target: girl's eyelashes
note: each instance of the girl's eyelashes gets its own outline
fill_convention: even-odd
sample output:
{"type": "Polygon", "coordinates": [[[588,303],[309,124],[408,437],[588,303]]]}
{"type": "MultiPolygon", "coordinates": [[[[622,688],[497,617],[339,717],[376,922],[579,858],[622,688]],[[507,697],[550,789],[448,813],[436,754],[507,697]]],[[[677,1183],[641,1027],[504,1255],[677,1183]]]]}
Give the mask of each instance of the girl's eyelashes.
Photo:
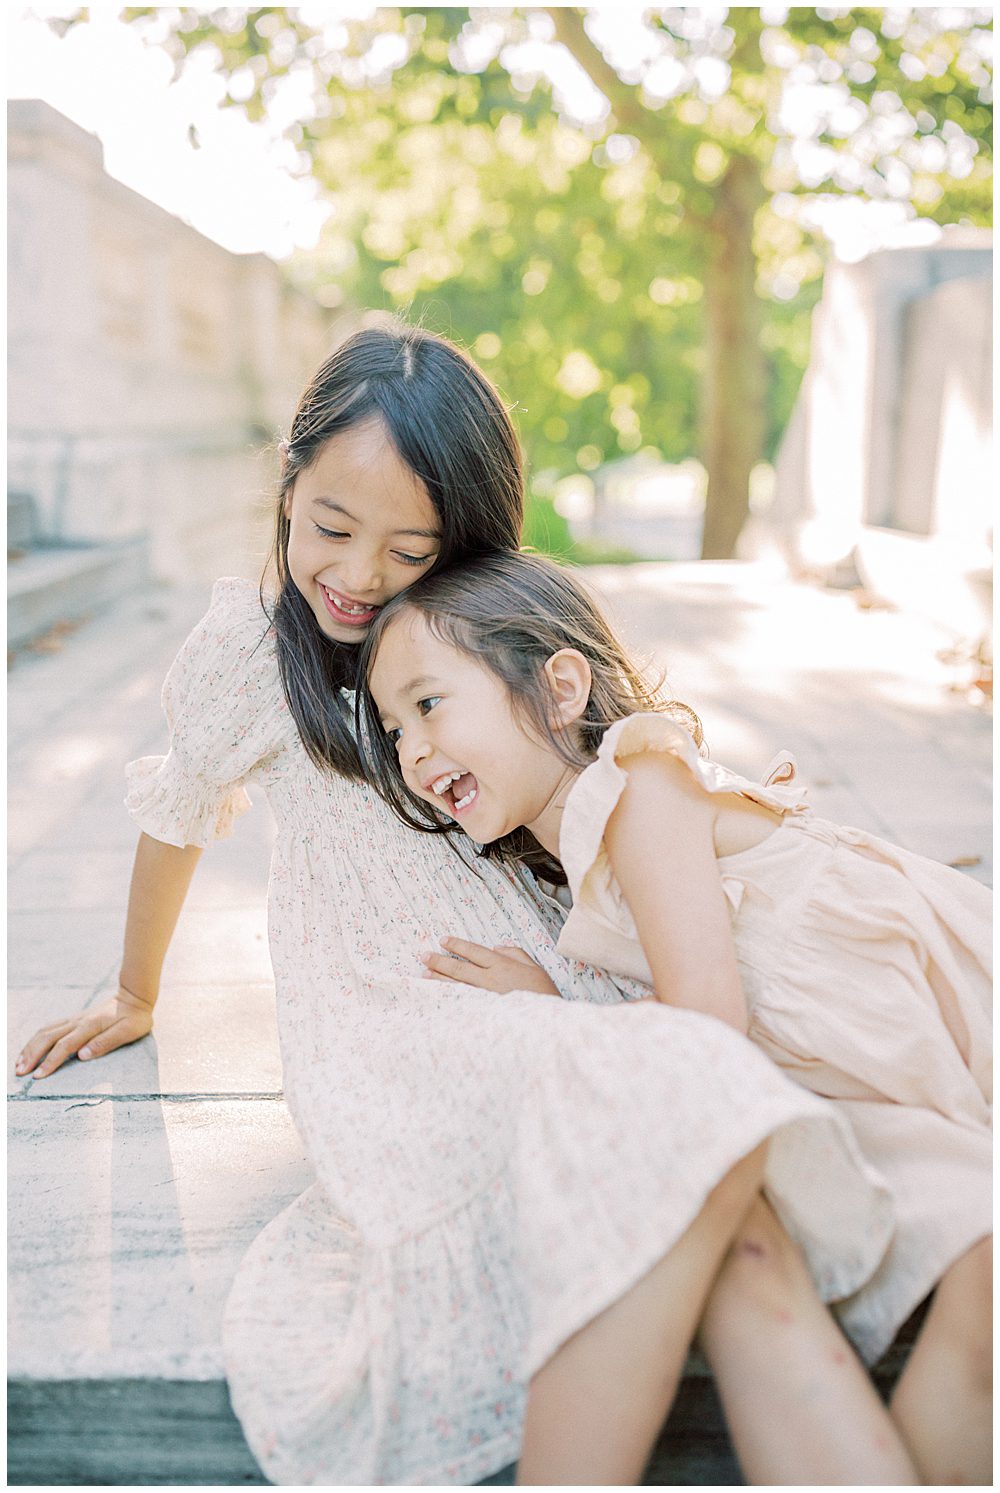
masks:
{"type": "MultiPolygon", "coordinates": [[[[416,701],[416,707],[421,716],[426,716],[443,697],[437,696],[429,696],[416,701]]],[[[398,746],[402,733],[402,727],[386,727],[383,732],[387,738],[394,746],[398,746]]]]}
{"type": "MultiPolygon", "coordinates": [[[[437,557],[433,554],[429,555],[417,556],[401,552],[393,552],[394,558],[405,565],[418,566],[425,565],[437,557]]],[[[325,538],[337,541],[349,540],[352,536],[346,532],[330,530],[314,522],[314,526],[318,534],[325,538]]]]}

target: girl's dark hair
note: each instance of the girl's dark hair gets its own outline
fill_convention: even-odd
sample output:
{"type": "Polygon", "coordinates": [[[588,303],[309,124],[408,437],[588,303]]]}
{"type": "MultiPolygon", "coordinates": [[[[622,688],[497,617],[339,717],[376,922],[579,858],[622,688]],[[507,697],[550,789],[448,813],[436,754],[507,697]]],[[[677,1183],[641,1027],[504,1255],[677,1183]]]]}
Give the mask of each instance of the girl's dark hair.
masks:
{"type": "Polygon", "coordinates": [[[302,396],[291,426],[278,496],[272,557],[279,589],[272,616],[282,685],[306,751],[317,766],[359,778],[361,762],[339,691],[356,686],[359,647],[330,640],[320,631],[311,608],[289,575],[287,557],[290,522],[283,509],[297,477],[315,461],[327,440],[366,421],[380,420],[398,455],[424,485],[441,524],[442,538],[434,569],[457,560],[518,547],[523,514],[523,478],[519,442],[499,395],[487,378],[459,348],[441,337],[409,326],[364,329],[345,340],[319,369],[302,396]]]}
{"type": "MultiPolygon", "coordinates": [[[[424,800],[410,793],[402,779],[395,749],[383,729],[367,681],[386,631],[407,611],[419,614],[435,636],[476,659],[505,685],[513,706],[527,726],[570,765],[583,767],[593,760],[608,727],[633,713],[652,711],[669,714],[687,729],[700,749],[703,744],[702,724],[691,708],[662,694],[662,676],[654,683],[644,677],[587,591],[569,570],[539,556],[511,553],[491,556],[426,576],[389,602],[377,618],[364,643],[359,674],[358,731],[367,777],[406,825],[427,832],[448,832],[455,827],[424,800]],[[552,702],[543,668],[551,655],[564,648],[577,649],[591,665],[592,681],[587,707],[570,732],[553,728],[552,702]]],[[[566,882],[559,866],[523,828],[481,849],[484,856],[519,861],[552,881],[566,882]]]]}

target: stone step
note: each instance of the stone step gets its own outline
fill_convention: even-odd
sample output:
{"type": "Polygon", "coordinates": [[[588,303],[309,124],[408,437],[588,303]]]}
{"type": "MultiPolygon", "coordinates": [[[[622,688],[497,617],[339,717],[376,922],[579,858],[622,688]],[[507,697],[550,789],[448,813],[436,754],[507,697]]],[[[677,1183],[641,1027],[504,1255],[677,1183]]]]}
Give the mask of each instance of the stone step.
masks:
{"type": "Polygon", "coordinates": [[[266,1483],[247,1447],[231,1407],[225,1382],[138,1379],[44,1380],[15,1379],[8,1382],[8,1485],[258,1485],[266,1483]]]}
{"type": "Polygon", "coordinates": [[[7,559],[7,604],[8,648],[19,647],[62,623],[73,622],[93,616],[136,589],[148,579],[149,565],[146,540],[91,546],[37,546],[7,559]]]}
{"type": "MultiPolygon", "coordinates": [[[[161,1486],[265,1484],[232,1412],[225,1381],[84,1380],[38,1381],[19,1379],[8,1384],[8,1485],[140,1485],[161,1486]]],[[[742,1481],[729,1447],[714,1387],[697,1373],[685,1381],[673,1413],[646,1475],[647,1485],[736,1486],[742,1481]]],[[[514,1464],[485,1481],[486,1485],[510,1485],[515,1480],[514,1464]]]]}
{"type": "MultiPolygon", "coordinates": [[[[223,1380],[107,1379],[42,1380],[15,1378],[8,1383],[8,1485],[260,1485],[266,1482],[244,1441],[223,1380]]],[[[692,1352],[674,1407],[659,1439],[643,1480],[646,1486],[738,1486],[744,1483],[731,1449],[718,1396],[701,1355],[692,1352]]],[[[876,1385],[885,1397],[897,1378],[922,1319],[923,1308],[910,1319],[875,1374],[876,1385]]],[[[483,1485],[512,1485],[516,1474],[516,1463],[485,1480],[483,1485]]]]}

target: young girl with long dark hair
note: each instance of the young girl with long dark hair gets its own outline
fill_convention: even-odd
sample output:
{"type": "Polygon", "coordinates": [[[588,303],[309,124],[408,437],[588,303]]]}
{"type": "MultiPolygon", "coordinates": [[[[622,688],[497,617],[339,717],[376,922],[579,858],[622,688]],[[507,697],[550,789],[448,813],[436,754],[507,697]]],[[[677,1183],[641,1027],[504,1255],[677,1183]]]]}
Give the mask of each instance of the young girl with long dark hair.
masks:
{"type": "Polygon", "coordinates": [[[924,1478],[935,1483],[988,1481],[990,1432],[991,1129],[990,896],[977,882],[861,831],[834,825],[811,813],[797,784],[754,784],[704,759],[699,721],[687,707],[662,699],[645,683],[586,592],[567,571],[536,557],[496,556],[429,579],[385,610],[366,642],[365,744],[376,780],[407,824],[437,830],[460,827],[500,863],[514,864],[530,843],[546,852],[569,884],[573,904],[557,945],[566,953],[647,983],[675,1015],[692,1010],[744,1034],[800,1085],[834,1102],[894,1197],[896,1232],[878,1272],[838,1302],[839,1318],[868,1361],[876,1361],[919,1302],[937,1286],[934,1302],[895,1393],[893,1410],[924,1478]]]}
{"type": "MultiPolygon", "coordinates": [[[[635,1482],[665,1413],[720,1265],[704,1330],[717,1367],[742,1354],[761,1312],[820,1309],[800,1261],[774,1223],[767,1249],[733,1246],[762,1181],[826,1290],[843,1295],[875,1270],[891,1228],[884,1199],[835,1114],[785,1079],[737,1035],[702,1017],[627,1002],[639,992],[554,953],[561,914],[522,873],[456,856],[444,843],[407,831],[361,778],[351,704],[360,644],[391,598],[450,561],[517,548],[523,495],[518,445],[501,400],[477,368],[444,340],[416,331],[366,330],[349,339],[321,368],[300,401],[284,450],[277,518],[276,595],[225,579],[173,665],[164,689],[170,752],[131,764],[128,806],[140,829],[118,994],[105,1005],[45,1028],[25,1046],[17,1070],[43,1079],[73,1054],[92,1059],[150,1031],[163,959],[198,856],[246,808],[248,783],[265,789],[277,822],[268,911],[286,1100],[317,1172],[317,1184],[264,1230],[239,1269],[225,1316],[224,1348],[234,1404],[254,1453],[271,1481],[290,1484],[465,1483],[491,1475],[520,1455],[522,1482],[635,1482]],[[492,964],[499,995],[427,980],[419,952],[457,918],[481,944],[526,948],[541,968],[500,952],[492,964]],[[665,1063],[677,1067],[677,1089],[662,1082],[665,1063]],[[566,1000],[547,999],[550,976],[566,1000]]],[[[867,1385],[835,1366],[826,1392],[851,1412],[857,1435],[850,1448],[826,1429],[796,1453],[793,1481],[908,1482],[911,1471],[867,1385]]],[[[737,1444],[767,1482],[781,1463],[761,1416],[745,1429],[730,1399],[737,1444]]],[[[818,1419],[815,1364],[787,1380],[787,1414],[818,1419]]]]}

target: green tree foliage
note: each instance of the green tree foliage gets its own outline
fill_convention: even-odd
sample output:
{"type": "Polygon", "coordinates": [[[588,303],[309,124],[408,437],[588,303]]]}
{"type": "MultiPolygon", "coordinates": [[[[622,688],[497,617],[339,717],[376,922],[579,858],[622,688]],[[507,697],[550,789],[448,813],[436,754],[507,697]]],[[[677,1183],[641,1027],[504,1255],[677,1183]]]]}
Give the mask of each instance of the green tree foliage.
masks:
{"type": "Polygon", "coordinates": [[[989,10],[674,7],[648,10],[627,57],[616,33],[628,29],[617,6],[592,11],[384,7],[363,20],[323,19],[323,9],[132,9],[125,14],[178,61],[206,53],[228,83],[228,102],[263,121],[297,89],[295,119],[284,131],[332,203],[333,213],[317,251],[300,256],[294,272],[327,303],[400,309],[469,345],[515,406],[533,469],[559,476],[650,445],[672,460],[700,453],[710,473],[705,553],[730,554],[746,511],[749,469],[775,449],[808,355],[808,316],[822,281],[823,240],[814,228],[833,199],[846,196],[900,203],[939,222],[989,223],[991,195],[989,10]],[[574,120],[543,60],[560,41],[608,104],[596,123],[574,120]]]}

